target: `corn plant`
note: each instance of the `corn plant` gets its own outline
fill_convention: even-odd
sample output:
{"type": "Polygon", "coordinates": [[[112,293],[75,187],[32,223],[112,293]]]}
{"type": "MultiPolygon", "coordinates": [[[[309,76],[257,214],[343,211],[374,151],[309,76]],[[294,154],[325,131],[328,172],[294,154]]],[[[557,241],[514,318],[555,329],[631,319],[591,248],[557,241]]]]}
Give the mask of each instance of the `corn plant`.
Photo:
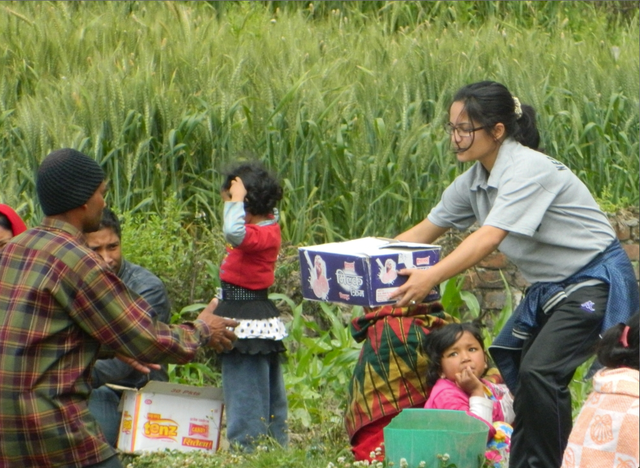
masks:
{"type": "MultiPolygon", "coordinates": [[[[317,427],[321,428],[325,423],[341,424],[343,419],[344,404],[347,400],[347,389],[352,370],[359,355],[360,347],[352,338],[348,326],[344,323],[337,306],[326,303],[320,303],[321,317],[305,317],[303,310],[304,303],[296,304],[289,298],[281,294],[270,294],[272,300],[281,300],[287,303],[292,311],[292,319],[288,325],[289,336],[285,339],[288,350],[288,360],[285,370],[285,380],[289,401],[290,423],[294,426],[300,426],[308,430],[317,427]],[[329,325],[325,329],[319,324],[321,320],[329,325]]],[[[357,314],[362,309],[356,306],[351,314],[357,314]]]]}
{"type": "Polygon", "coordinates": [[[47,152],[66,145],[78,148],[100,161],[110,177],[109,201],[118,210],[142,214],[161,213],[168,195],[173,193],[190,218],[199,216],[214,229],[218,228],[220,170],[233,161],[251,153],[277,172],[286,188],[282,207],[283,237],[292,244],[315,243],[373,235],[392,236],[421,220],[453,178],[465,170],[448,151],[448,137],[439,129],[455,89],[474,80],[494,79],[505,83],[522,101],[536,107],[545,150],[578,173],[595,195],[617,205],[638,203],[639,78],[638,5],[630,2],[330,2],[4,2],[0,21],[0,174],[6,183],[0,200],[16,206],[32,225],[42,216],[35,198],[34,173],[47,152]]]}
{"type": "MultiPolygon", "coordinates": [[[[108,204],[127,216],[123,249],[130,259],[149,267],[168,283],[179,321],[197,313],[189,304],[207,302],[215,288],[216,268],[224,252],[220,232],[220,172],[227,164],[241,158],[257,157],[279,174],[286,192],[281,208],[283,240],[289,245],[312,244],[372,235],[391,237],[423,219],[444,188],[465,169],[449,152],[447,136],[439,129],[456,88],[473,81],[492,79],[505,83],[524,102],[536,107],[544,150],[573,169],[609,210],[638,204],[640,52],[638,2],[521,2],[517,1],[455,2],[139,2],[2,2],[0,20],[0,176],[4,182],[0,201],[14,206],[30,225],[37,224],[42,214],[34,193],[37,166],[49,151],[70,145],[99,160],[109,176],[108,204]]],[[[358,349],[348,334],[341,308],[324,304],[313,307],[276,295],[292,312],[287,344],[291,353],[286,375],[294,428],[321,428],[288,454],[273,449],[242,460],[225,455],[206,459],[192,455],[188,462],[176,455],[173,461],[194,466],[327,466],[327,462],[340,466],[352,461],[345,453],[340,406],[358,349]],[[308,316],[311,309],[322,321],[322,326],[308,316]]],[[[463,318],[482,315],[476,300],[454,278],[445,286],[443,300],[463,318]]],[[[216,379],[215,363],[204,355],[201,364],[181,371],[173,367],[174,378],[198,382],[216,379]]],[[[131,461],[136,466],[173,466],[166,456],[156,459],[131,461]]],[[[513,308],[507,303],[489,333],[497,333],[513,308]]],[[[589,388],[572,389],[578,403],[589,388]]]]}

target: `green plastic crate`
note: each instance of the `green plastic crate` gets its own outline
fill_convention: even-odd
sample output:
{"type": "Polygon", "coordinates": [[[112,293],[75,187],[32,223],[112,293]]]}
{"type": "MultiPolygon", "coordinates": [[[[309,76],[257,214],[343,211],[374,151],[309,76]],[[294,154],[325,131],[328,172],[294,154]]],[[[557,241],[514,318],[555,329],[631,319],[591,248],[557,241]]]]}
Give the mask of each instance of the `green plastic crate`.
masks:
{"type": "Polygon", "coordinates": [[[404,458],[408,464],[408,468],[417,468],[422,461],[427,468],[440,467],[438,455],[449,454],[449,460],[445,465],[454,464],[459,468],[480,468],[484,459],[489,429],[485,423],[461,411],[424,409],[404,409],[384,429],[385,454],[387,463],[392,462],[394,467],[401,468],[400,460],[404,458]]]}

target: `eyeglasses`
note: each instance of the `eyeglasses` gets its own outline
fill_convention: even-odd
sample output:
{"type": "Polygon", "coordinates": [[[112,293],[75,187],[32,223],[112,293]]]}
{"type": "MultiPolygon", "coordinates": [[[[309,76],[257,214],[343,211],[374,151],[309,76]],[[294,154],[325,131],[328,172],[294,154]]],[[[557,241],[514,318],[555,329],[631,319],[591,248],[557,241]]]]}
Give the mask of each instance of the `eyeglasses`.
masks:
{"type": "Polygon", "coordinates": [[[455,132],[460,138],[466,138],[472,135],[475,131],[480,130],[484,128],[483,126],[474,128],[471,124],[463,124],[456,126],[449,122],[448,122],[443,125],[444,129],[447,134],[451,135],[455,132]]]}

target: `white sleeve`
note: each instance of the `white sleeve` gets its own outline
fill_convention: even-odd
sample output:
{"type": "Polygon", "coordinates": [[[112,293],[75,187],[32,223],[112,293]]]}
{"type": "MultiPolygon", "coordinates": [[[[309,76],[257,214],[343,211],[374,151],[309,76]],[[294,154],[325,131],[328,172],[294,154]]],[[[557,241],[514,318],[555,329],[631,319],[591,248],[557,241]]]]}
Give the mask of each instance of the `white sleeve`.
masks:
{"type": "Polygon", "coordinates": [[[224,211],[223,232],[225,240],[235,247],[241,244],[246,234],[245,221],[244,216],[245,218],[244,202],[233,202],[225,201],[224,206],[224,211]]]}
{"type": "Polygon", "coordinates": [[[470,412],[491,424],[493,423],[493,401],[486,398],[487,397],[472,396],[469,400],[470,412]]]}
{"type": "Polygon", "coordinates": [[[500,402],[504,417],[504,422],[509,423],[507,424],[512,424],[515,419],[515,413],[513,409],[513,398],[510,392],[506,392],[503,396],[500,402]]]}

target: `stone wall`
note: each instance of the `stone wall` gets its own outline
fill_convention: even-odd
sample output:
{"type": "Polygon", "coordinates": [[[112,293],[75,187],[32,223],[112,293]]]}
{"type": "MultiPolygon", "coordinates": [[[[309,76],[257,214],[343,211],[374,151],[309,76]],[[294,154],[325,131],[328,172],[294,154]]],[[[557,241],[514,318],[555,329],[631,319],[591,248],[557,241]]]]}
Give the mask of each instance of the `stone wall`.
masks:
{"type": "MultiPolygon", "coordinates": [[[[513,307],[517,305],[522,297],[528,284],[514,265],[502,253],[496,252],[465,273],[464,289],[471,292],[478,298],[483,316],[492,316],[504,307],[507,293],[504,287],[502,275],[509,286],[513,307]]],[[[639,214],[637,206],[609,215],[609,219],[632,262],[636,273],[636,278],[640,277],[639,270],[639,214]]],[[[447,254],[464,239],[469,232],[461,234],[449,231],[439,242],[443,249],[443,255],[447,254]]]]}

